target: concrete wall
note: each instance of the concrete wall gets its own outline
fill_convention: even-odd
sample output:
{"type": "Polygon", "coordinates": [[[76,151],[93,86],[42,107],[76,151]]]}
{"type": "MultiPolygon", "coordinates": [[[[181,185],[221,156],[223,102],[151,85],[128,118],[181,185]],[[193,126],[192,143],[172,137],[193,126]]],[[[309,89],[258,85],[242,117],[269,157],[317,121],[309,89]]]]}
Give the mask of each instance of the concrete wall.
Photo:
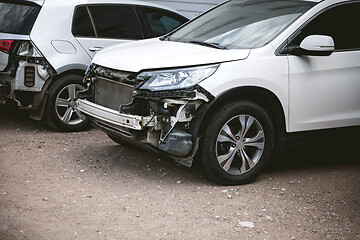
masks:
{"type": "Polygon", "coordinates": [[[147,2],[151,2],[159,4],[166,5],[175,9],[182,13],[186,16],[190,18],[190,19],[211,8],[216,5],[225,1],[226,0],[173,0],[141,0],[147,2]]]}

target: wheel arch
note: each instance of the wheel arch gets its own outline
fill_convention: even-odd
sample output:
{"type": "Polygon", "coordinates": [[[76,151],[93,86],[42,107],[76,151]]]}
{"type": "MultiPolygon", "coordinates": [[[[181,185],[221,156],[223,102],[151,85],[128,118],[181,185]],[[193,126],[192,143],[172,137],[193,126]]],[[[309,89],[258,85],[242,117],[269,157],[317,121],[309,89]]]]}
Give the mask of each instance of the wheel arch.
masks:
{"type": "Polygon", "coordinates": [[[206,108],[205,112],[202,117],[200,121],[199,136],[203,136],[202,135],[205,129],[204,124],[207,120],[211,118],[215,111],[223,105],[228,102],[236,100],[248,100],[253,102],[257,104],[263,108],[268,114],[272,121],[275,133],[275,152],[279,152],[283,151],[286,145],[286,126],[285,115],[283,107],[278,97],[274,93],[267,89],[259,87],[248,86],[246,87],[240,87],[229,90],[221,94],[214,99],[206,108]]]}
{"type": "Polygon", "coordinates": [[[46,81],[41,92],[37,93],[37,95],[34,99],[34,101],[33,105],[35,106],[39,106],[36,110],[31,112],[30,115],[31,119],[39,120],[43,119],[45,112],[44,114],[47,105],[48,93],[51,88],[58,79],[67,75],[75,75],[84,76],[85,74],[85,70],[79,69],[73,69],[54,75],[46,81]]]}
{"type": "MultiPolygon", "coordinates": [[[[52,80],[52,84],[57,80],[62,77],[66,75],[75,75],[84,76],[85,74],[85,70],[79,69],[70,69],[72,70],[68,70],[60,73],[54,76],[52,80]]],[[[50,85],[49,88],[51,85],[50,83],[50,85]]]]}

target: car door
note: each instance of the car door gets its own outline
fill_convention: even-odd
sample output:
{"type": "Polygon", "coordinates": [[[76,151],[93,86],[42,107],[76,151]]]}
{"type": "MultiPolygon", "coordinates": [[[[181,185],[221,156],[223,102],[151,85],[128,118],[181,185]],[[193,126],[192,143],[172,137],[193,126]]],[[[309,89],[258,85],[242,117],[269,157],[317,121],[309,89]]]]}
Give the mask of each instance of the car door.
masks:
{"type": "Polygon", "coordinates": [[[310,35],[327,35],[333,38],[335,45],[335,51],[329,56],[289,56],[289,93],[290,97],[289,106],[289,131],[299,131],[328,128],[347,126],[360,125],[360,35],[356,26],[360,21],[360,1],[354,1],[349,3],[336,5],[325,10],[318,15],[303,28],[295,34],[298,34],[289,45],[299,46],[300,42],[306,37],[310,35]]]}
{"type": "Polygon", "coordinates": [[[77,6],[75,10],[72,28],[72,32],[74,36],[91,58],[101,49],[117,43],[122,43],[135,40],[143,39],[144,37],[138,16],[133,6],[129,5],[111,4],[113,5],[85,5],[77,6]]]}

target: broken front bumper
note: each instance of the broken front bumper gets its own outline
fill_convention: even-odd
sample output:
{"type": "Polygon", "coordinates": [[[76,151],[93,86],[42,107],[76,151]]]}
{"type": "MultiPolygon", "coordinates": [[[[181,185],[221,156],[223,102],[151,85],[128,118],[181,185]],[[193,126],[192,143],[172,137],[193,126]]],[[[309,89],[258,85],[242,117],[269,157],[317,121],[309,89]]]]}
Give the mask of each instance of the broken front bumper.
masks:
{"type": "Polygon", "coordinates": [[[192,140],[192,136],[184,132],[171,129],[163,140],[159,141],[160,134],[157,134],[156,131],[151,131],[148,129],[158,130],[162,127],[161,119],[157,116],[141,116],[121,113],[117,111],[83,99],[80,99],[76,102],[79,110],[92,118],[95,125],[104,131],[110,136],[115,136],[123,140],[154,151],[160,153],[165,153],[179,163],[186,166],[190,167],[199,144],[199,139],[192,140]]]}
{"type": "Polygon", "coordinates": [[[110,125],[122,127],[135,130],[143,130],[144,126],[151,127],[155,126],[154,117],[150,116],[139,116],[127,114],[120,113],[112,109],[104,107],[84,99],[78,99],[77,102],[77,106],[80,111],[96,119],[107,123],[110,125]]]}
{"type": "Polygon", "coordinates": [[[113,139],[118,139],[151,149],[164,154],[187,166],[191,166],[192,160],[199,146],[199,138],[200,124],[203,120],[206,107],[212,96],[199,86],[195,86],[190,88],[166,91],[158,91],[142,90],[138,88],[142,84],[142,80],[136,78],[136,74],[132,73],[109,69],[99,66],[93,65],[88,72],[85,79],[88,84],[88,89],[77,94],[77,106],[79,111],[89,117],[92,121],[94,125],[98,127],[106,133],[113,139]]]}

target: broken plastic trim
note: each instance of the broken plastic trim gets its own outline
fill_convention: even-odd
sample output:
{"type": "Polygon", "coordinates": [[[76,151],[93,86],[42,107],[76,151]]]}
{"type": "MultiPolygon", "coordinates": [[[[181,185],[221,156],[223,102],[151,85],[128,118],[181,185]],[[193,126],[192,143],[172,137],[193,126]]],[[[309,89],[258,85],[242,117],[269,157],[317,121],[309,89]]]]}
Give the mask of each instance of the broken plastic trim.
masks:
{"type": "Polygon", "coordinates": [[[191,99],[196,97],[196,92],[198,92],[204,94],[209,100],[214,99],[214,96],[204,89],[198,85],[192,87],[184,89],[176,90],[153,91],[149,90],[140,90],[138,89],[134,91],[134,97],[136,98],[140,98],[150,100],[159,101],[162,99],[167,99],[171,98],[180,99],[191,99]]]}

